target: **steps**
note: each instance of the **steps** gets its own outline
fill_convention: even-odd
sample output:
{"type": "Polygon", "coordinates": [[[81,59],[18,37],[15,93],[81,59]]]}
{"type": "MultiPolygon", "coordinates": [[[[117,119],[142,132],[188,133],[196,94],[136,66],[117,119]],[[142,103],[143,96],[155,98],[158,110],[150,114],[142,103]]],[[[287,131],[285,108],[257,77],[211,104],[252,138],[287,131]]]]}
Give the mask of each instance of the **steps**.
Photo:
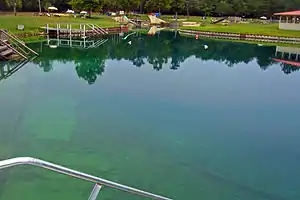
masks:
{"type": "Polygon", "coordinates": [[[0,56],[6,57],[13,54],[14,53],[13,50],[9,49],[8,49],[4,51],[3,50],[0,54],[2,55],[0,56]]]}
{"type": "Polygon", "coordinates": [[[1,45],[0,48],[0,60],[8,60],[12,58],[16,58],[17,54],[9,47],[6,45],[1,45]]]}
{"type": "Polygon", "coordinates": [[[0,52],[1,52],[7,49],[7,46],[0,46],[0,52]]]}
{"type": "Polygon", "coordinates": [[[0,29],[0,60],[13,60],[26,59],[26,60],[31,56],[35,55],[38,56],[38,53],[29,48],[24,42],[19,39],[13,34],[5,30],[0,29]]]}

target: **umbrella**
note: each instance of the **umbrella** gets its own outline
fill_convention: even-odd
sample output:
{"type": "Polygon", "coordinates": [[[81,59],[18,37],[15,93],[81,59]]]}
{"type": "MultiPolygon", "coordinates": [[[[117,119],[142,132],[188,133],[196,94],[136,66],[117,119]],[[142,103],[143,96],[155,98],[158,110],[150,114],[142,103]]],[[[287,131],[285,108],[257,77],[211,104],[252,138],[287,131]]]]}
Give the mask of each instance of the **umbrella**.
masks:
{"type": "Polygon", "coordinates": [[[66,13],[72,14],[76,13],[72,10],[67,10],[66,13]]]}
{"type": "Polygon", "coordinates": [[[85,11],[81,11],[80,14],[87,14],[87,12],[85,11]]]}
{"type": "Polygon", "coordinates": [[[56,7],[52,6],[47,8],[49,9],[47,10],[58,10],[56,7]]]}
{"type": "Polygon", "coordinates": [[[260,19],[267,20],[267,17],[263,16],[261,17],[260,18],[260,19]]]}

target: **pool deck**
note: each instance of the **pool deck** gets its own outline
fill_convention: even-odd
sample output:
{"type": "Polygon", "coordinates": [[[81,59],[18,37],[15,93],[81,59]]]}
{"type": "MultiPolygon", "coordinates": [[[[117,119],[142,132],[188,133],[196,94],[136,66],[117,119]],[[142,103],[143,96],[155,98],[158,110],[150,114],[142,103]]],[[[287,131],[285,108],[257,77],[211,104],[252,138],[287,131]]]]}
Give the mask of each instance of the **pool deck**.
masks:
{"type": "Polygon", "coordinates": [[[300,44],[300,38],[292,37],[272,36],[261,35],[251,34],[228,33],[220,32],[216,32],[189,30],[180,30],[180,33],[183,34],[197,36],[205,37],[222,39],[241,40],[257,41],[262,42],[280,43],[295,44],[300,44]]]}
{"type": "Polygon", "coordinates": [[[45,26],[47,27],[41,27],[42,31],[43,30],[48,34],[53,36],[62,35],[80,36],[84,35],[85,36],[92,36],[99,35],[112,34],[124,32],[128,32],[128,26],[113,27],[107,28],[97,28],[93,29],[85,27],[72,29],[71,28],[49,27],[45,26]]]}

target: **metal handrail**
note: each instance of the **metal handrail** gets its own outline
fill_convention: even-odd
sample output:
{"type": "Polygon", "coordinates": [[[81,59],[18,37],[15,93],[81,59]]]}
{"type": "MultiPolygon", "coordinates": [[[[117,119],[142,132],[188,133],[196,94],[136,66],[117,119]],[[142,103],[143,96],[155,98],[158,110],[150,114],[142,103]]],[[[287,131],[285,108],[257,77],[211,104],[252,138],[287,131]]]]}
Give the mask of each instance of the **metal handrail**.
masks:
{"type": "Polygon", "coordinates": [[[103,33],[108,34],[108,32],[103,28],[96,24],[94,24],[94,26],[102,31],[103,33]]]}
{"type": "Polygon", "coordinates": [[[99,185],[106,186],[120,190],[142,196],[157,200],[172,200],[169,198],[165,197],[151,193],[131,187],[120,184],[107,180],[94,176],[81,172],[74,170],[58,165],[38,159],[30,157],[17,157],[19,158],[14,158],[1,161],[0,162],[0,170],[6,168],[7,168],[19,165],[31,165],[47,169],[53,171],[80,179],[95,183],[99,185]]]}
{"type": "Polygon", "coordinates": [[[23,55],[27,53],[21,48],[17,48],[23,52],[23,53],[20,52],[10,44],[8,43],[6,43],[0,40],[0,44],[3,45],[7,46],[7,47],[17,54],[24,58],[25,59],[27,59],[27,56],[23,55]]]}
{"type": "Polygon", "coordinates": [[[24,44],[24,42],[19,40],[16,36],[11,33],[9,33],[3,30],[0,30],[0,32],[6,36],[7,37],[13,40],[14,41],[16,46],[24,51],[20,46],[22,46],[26,49],[29,50],[29,51],[37,56],[39,55],[39,54],[24,44]]]}
{"type": "Polygon", "coordinates": [[[98,34],[103,34],[101,30],[98,30],[96,29],[94,24],[85,24],[90,28],[92,28],[90,29],[98,34]]]}

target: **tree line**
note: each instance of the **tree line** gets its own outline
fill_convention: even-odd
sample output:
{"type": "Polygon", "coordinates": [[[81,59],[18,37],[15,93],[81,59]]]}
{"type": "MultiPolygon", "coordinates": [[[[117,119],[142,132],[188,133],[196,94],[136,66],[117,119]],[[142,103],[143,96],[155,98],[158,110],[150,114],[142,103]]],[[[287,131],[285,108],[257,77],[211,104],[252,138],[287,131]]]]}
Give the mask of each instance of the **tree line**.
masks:
{"type": "MultiPolygon", "coordinates": [[[[41,6],[44,11],[50,6],[55,6],[61,11],[65,11],[68,9],[82,10],[83,9],[95,12],[100,12],[124,10],[128,12],[132,11],[144,13],[153,12],[160,12],[164,14],[171,14],[177,12],[180,14],[213,16],[235,16],[256,17],[264,15],[269,16],[276,12],[300,9],[300,0],[40,0],[41,6]]],[[[0,0],[0,10],[8,11],[12,11],[15,4],[18,11],[26,11],[37,12],[39,7],[39,0],[0,0]]]]}

